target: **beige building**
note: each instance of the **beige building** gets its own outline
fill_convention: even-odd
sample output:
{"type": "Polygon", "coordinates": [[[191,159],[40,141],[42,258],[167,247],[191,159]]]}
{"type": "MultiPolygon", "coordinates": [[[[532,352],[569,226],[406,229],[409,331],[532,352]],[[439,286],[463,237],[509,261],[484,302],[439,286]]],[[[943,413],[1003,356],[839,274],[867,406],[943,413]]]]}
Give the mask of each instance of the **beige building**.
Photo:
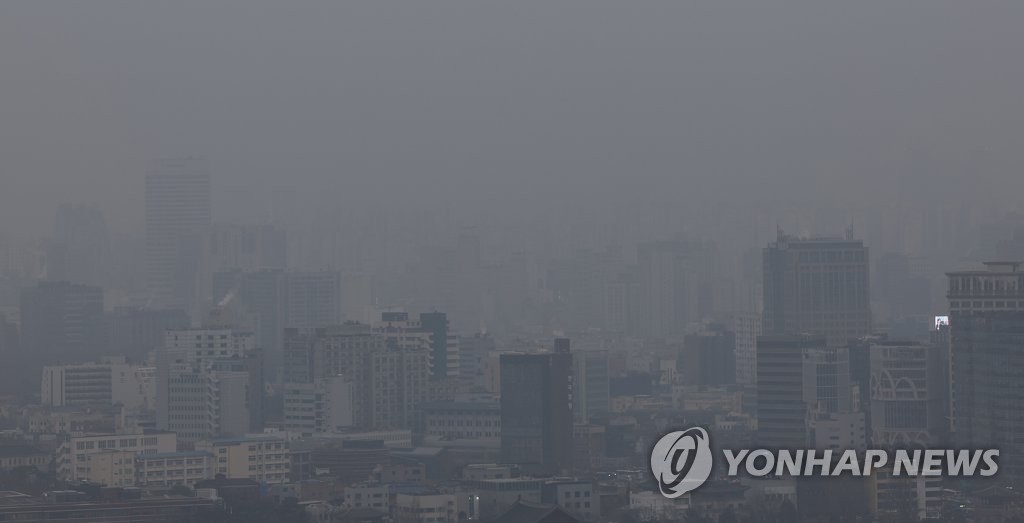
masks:
{"type": "Polygon", "coordinates": [[[138,486],[151,487],[169,487],[177,485],[192,486],[195,482],[213,477],[214,459],[211,453],[199,451],[177,452],[139,455],[135,460],[136,482],[138,486]]]}
{"type": "Polygon", "coordinates": [[[128,450],[111,450],[90,454],[85,454],[84,467],[82,471],[78,476],[78,480],[110,487],[126,487],[135,485],[135,452],[128,450]]]}
{"type": "Polygon", "coordinates": [[[213,475],[222,474],[228,479],[242,478],[271,483],[283,483],[287,481],[290,470],[290,460],[287,442],[283,437],[262,434],[235,438],[226,438],[196,443],[196,450],[207,452],[213,456],[213,475]]]}
{"type": "MultiPolygon", "coordinates": [[[[177,450],[177,436],[171,432],[154,432],[138,434],[98,434],[71,436],[62,443],[57,452],[57,469],[58,477],[70,481],[81,481],[86,480],[94,475],[92,471],[93,465],[102,468],[107,466],[104,458],[91,458],[96,454],[119,452],[126,452],[134,455],[173,452],[177,450]]],[[[105,473],[101,471],[94,473],[101,476],[105,473]]]]}

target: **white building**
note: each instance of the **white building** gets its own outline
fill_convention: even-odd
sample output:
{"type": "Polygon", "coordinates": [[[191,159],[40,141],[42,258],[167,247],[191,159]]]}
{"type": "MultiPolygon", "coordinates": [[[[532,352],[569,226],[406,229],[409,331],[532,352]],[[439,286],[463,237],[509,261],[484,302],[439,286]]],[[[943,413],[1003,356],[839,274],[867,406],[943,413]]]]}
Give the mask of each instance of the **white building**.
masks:
{"type": "Polygon", "coordinates": [[[204,439],[241,435],[257,430],[262,430],[263,392],[262,359],[260,351],[254,348],[255,338],[252,333],[243,333],[223,328],[187,329],[167,331],[163,348],[158,353],[156,378],[157,402],[157,424],[159,428],[176,432],[183,443],[192,443],[204,439]]]}
{"type": "Polygon", "coordinates": [[[41,383],[41,401],[42,405],[61,406],[100,404],[121,404],[129,408],[151,408],[153,404],[152,389],[153,369],[129,364],[122,358],[105,358],[98,362],[67,365],[49,366],[43,367],[41,383]]]}
{"type": "Polygon", "coordinates": [[[353,426],[353,413],[354,407],[353,384],[347,377],[339,375],[320,378],[311,383],[284,383],[284,429],[305,436],[321,433],[334,433],[353,426]]]}

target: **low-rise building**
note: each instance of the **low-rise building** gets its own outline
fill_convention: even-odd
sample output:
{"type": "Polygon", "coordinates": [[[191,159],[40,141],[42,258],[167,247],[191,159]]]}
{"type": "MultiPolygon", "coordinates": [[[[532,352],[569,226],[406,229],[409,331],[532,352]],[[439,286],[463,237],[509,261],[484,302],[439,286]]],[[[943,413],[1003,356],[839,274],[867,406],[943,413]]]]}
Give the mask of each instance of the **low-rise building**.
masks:
{"type": "Polygon", "coordinates": [[[501,420],[500,403],[496,401],[438,401],[421,404],[425,419],[425,440],[427,444],[440,446],[457,445],[461,442],[472,442],[483,445],[488,445],[496,448],[500,447],[501,437],[501,420]]]}
{"type": "Polygon", "coordinates": [[[479,506],[481,518],[489,518],[499,515],[513,505],[517,500],[521,500],[534,503],[540,503],[542,487],[546,480],[528,477],[518,477],[520,478],[488,479],[462,482],[468,491],[475,492],[479,497],[479,506]]]}
{"type": "MultiPolygon", "coordinates": [[[[92,475],[90,461],[90,455],[114,452],[127,452],[134,455],[173,452],[177,450],[177,440],[175,432],[147,431],[140,434],[96,434],[68,436],[58,449],[57,456],[57,469],[58,477],[70,481],[84,481],[92,475]]],[[[96,463],[103,467],[106,458],[97,458],[96,463]]]]}
{"type": "Polygon", "coordinates": [[[33,446],[25,445],[4,445],[0,447],[0,469],[6,470],[26,466],[31,466],[43,471],[48,470],[52,460],[51,454],[33,446]]]}
{"type": "Polygon", "coordinates": [[[594,493],[594,486],[592,482],[571,480],[557,480],[545,483],[542,488],[542,502],[546,504],[556,504],[567,512],[581,519],[588,521],[596,520],[600,515],[600,504],[594,493]]]}
{"type": "Polygon", "coordinates": [[[385,484],[367,482],[351,485],[345,489],[344,499],[346,508],[351,509],[373,509],[385,513],[389,512],[389,486],[385,484]]]}
{"type": "Polygon", "coordinates": [[[685,521],[690,505],[690,492],[674,499],[667,498],[658,492],[650,491],[635,491],[630,494],[630,508],[641,521],[655,520],[664,521],[685,521]]]}
{"type": "Polygon", "coordinates": [[[212,454],[202,451],[187,451],[185,452],[174,452],[139,455],[135,460],[136,482],[137,486],[152,487],[168,487],[179,485],[192,486],[198,481],[213,478],[214,459],[212,454]]]}
{"type": "Polygon", "coordinates": [[[459,521],[456,495],[438,493],[418,492],[416,493],[400,493],[396,495],[392,512],[395,523],[455,523],[459,521]]]}
{"type": "Polygon", "coordinates": [[[462,475],[464,480],[474,480],[503,479],[510,478],[518,473],[518,469],[515,465],[493,464],[471,464],[464,467],[462,475]]]}
{"type": "Polygon", "coordinates": [[[214,458],[213,471],[215,475],[221,474],[230,479],[242,478],[271,483],[282,483],[288,480],[291,459],[289,454],[287,441],[283,437],[266,434],[260,434],[234,438],[226,438],[196,443],[196,450],[208,452],[214,458]]]}
{"type": "Polygon", "coordinates": [[[127,487],[134,486],[136,481],[135,466],[135,452],[130,450],[106,450],[101,452],[86,454],[84,463],[77,475],[77,479],[83,481],[108,487],[127,487]]]}

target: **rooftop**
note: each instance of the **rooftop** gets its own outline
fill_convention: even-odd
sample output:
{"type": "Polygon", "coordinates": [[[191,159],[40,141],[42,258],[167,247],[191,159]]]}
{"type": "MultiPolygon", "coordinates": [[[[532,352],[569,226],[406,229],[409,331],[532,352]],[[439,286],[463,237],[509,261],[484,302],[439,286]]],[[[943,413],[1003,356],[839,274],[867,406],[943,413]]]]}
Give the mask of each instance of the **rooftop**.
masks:
{"type": "Polygon", "coordinates": [[[44,455],[48,455],[50,454],[36,447],[26,445],[4,445],[0,447],[0,458],[33,456],[44,455]]]}
{"type": "Polygon", "coordinates": [[[187,457],[194,457],[213,456],[209,453],[204,451],[182,451],[178,452],[172,452],[148,454],[139,454],[139,459],[144,459],[148,460],[157,459],[169,459],[187,457]]]}

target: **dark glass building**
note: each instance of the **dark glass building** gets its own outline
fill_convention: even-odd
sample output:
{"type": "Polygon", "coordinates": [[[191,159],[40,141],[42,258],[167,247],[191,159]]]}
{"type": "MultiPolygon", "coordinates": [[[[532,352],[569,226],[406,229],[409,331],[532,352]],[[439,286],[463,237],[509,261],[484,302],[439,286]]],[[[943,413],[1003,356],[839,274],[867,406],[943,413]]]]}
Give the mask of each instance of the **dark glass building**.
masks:
{"type": "Polygon", "coordinates": [[[573,451],[573,414],[572,359],[567,338],[555,340],[555,350],[551,353],[525,354],[503,354],[500,358],[501,390],[501,458],[504,463],[521,465],[525,472],[535,474],[555,474],[572,469],[573,451]]]}

